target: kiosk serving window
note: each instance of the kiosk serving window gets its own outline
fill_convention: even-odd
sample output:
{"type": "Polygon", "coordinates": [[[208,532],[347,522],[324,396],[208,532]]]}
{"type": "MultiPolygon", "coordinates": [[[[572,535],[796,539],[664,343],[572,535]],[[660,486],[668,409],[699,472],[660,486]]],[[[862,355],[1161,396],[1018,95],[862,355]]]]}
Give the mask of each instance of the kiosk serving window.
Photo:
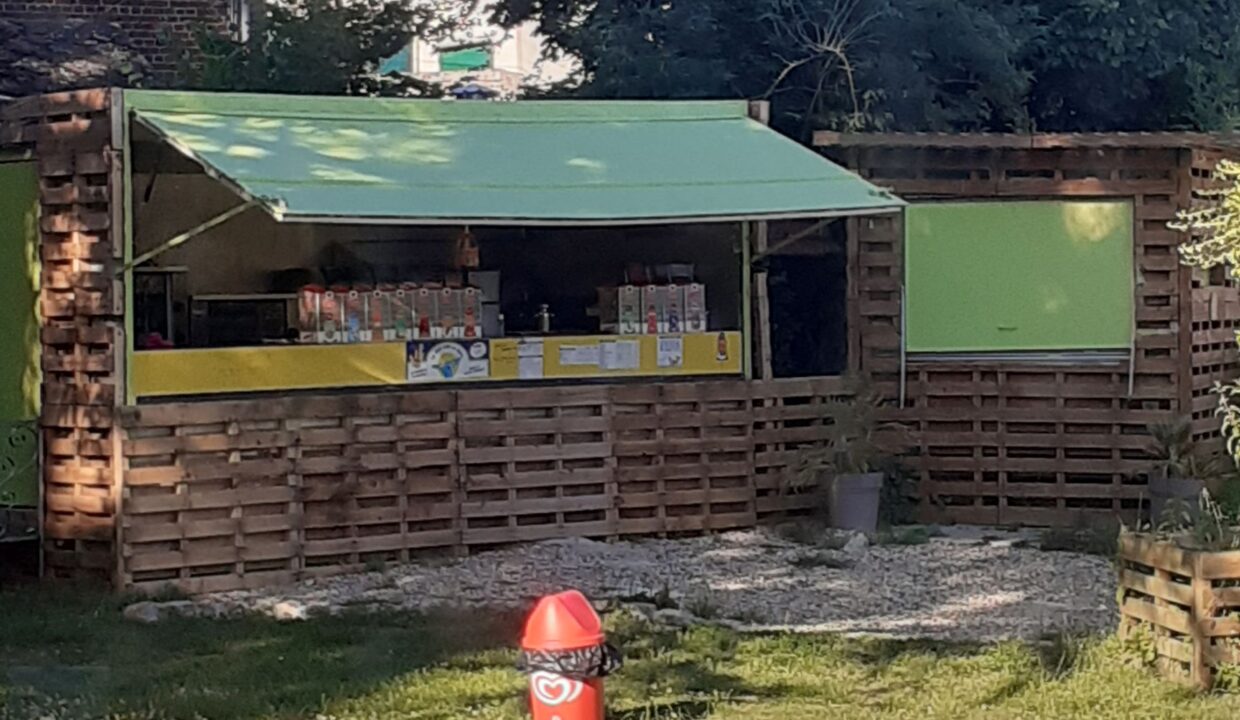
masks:
{"type": "Polygon", "coordinates": [[[739,375],[746,371],[750,265],[747,233],[757,220],[795,220],[892,211],[903,203],[750,118],[744,102],[445,102],[126,91],[134,226],[126,281],[131,293],[134,350],[129,387],[135,399],[274,390],[436,383],[691,375],[739,375]]]}

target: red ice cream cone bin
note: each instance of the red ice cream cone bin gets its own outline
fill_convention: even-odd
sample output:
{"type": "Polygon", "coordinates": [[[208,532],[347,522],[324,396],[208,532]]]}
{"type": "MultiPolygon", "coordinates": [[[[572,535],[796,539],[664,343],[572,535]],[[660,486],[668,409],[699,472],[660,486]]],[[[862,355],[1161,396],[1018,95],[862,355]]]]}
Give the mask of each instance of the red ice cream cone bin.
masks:
{"type": "Polygon", "coordinates": [[[528,673],[530,681],[530,703],[533,720],[604,720],[604,677],[620,666],[619,654],[606,641],[600,619],[588,600],[579,591],[568,591],[541,598],[527,619],[521,642],[522,649],[520,667],[528,673]]]}

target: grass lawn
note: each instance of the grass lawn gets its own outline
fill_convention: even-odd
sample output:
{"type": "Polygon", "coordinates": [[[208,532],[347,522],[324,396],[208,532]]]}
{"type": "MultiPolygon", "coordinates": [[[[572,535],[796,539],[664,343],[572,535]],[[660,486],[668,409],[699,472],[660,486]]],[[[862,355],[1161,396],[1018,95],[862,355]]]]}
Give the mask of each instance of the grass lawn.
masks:
{"type": "MultiPolygon", "coordinates": [[[[0,594],[0,718],[234,718],[242,720],[302,718],[381,719],[524,719],[523,678],[512,669],[520,617],[512,614],[421,617],[401,614],[365,614],[287,624],[257,618],[231,621],[179,620],[148,627],[121,621],[118,600],[85,594],[42,590],[0,594]]],[[[1039,649],[1017,644],[986,647],[964,647],[818,636],[745,636],[707,627],[681,633],[654,630],[624,615],[608,618],[613,639],[626,651],[626,667],[608,683],[609,716],[616,720],[730,719],[925,718],[952,720],[1074,718],[1174,720],[1240,718],[1240,697],[1198,697],[1124,664],[1124,652],[1114,640],[1063,642],[1039,649]]]]}

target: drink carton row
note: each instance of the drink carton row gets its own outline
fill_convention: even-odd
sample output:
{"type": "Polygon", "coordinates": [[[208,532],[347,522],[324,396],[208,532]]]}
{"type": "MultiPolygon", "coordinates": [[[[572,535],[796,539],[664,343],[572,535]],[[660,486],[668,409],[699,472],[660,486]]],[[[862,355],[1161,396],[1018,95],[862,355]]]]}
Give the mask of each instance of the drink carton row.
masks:
{"type": "Polygon", "coordinates": [[[300,342],[325,344],[405,341],[415,339],[458,338],[476,338],[482,336],[480,293],[474,288],[451,288],[404,284],[373,286],[304,286],[299,292],[298,311],[300,342]]]}
{"type": "Polygon", "coordinates": [[[685,285],[654,285],[640,286],[628,285],[599,289],[600,320],[603,332],[613,332],[623,335],[650,334],[699,333],[707,331],[706,289],[703,284],[692,283],[685,285]]]}

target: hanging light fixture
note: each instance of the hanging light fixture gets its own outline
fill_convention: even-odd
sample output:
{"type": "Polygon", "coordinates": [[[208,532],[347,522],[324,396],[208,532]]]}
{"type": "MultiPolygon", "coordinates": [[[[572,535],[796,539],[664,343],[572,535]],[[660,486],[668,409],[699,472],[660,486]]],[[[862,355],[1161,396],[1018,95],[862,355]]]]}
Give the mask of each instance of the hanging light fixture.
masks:
{"type": "Polygon", "coordinates": [[[456,239],[455,256],[455,266],[459,269],[477,269],[480,265],[480,252],[474,236],[467,225],[456,239]]]}

